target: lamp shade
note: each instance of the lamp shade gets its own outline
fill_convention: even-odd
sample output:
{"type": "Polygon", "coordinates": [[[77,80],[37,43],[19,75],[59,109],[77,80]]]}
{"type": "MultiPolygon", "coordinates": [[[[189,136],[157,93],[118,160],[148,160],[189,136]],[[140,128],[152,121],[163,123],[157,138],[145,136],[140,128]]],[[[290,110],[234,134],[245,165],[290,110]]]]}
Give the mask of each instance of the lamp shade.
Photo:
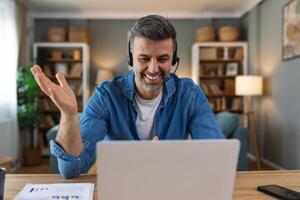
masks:
{"type": "Polygon", "coordinates": [[[262,90],[263,78],[260,76],[255,76],[246,75],[242,76],[236,76],[235,81],[235,91],[236,95],[250,96],[257,95],[262,95],[262,90]]]}

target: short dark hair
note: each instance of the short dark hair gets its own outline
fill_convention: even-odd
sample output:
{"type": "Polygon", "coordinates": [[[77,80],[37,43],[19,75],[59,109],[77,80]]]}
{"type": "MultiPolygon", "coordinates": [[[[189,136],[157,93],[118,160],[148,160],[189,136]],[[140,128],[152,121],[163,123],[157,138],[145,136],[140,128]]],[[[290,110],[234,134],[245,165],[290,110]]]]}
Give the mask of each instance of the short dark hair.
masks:
{"type": "Polygon", "coordinates": [[[149,39],[158,41],[166,39],[172,38],[173,42],[173,48],[175,48],[176,38],[176,33],[175,29],[168,19],[158,15],[149,15],[139,19],[133,26],[130,32],[130,46],[132,49],[134,38],[137,37],[143,37],[149,39]]]}

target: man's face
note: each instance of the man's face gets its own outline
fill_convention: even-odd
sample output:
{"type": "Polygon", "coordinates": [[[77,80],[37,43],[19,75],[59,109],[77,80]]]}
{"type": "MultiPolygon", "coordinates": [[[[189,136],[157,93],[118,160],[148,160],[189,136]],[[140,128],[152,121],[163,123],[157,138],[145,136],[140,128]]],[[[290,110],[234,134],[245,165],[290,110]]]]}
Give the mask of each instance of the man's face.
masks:
{"type": "Polygon", "coordinates": [[[173,51],[173,42],[172,38],[159,41],[151,40],[146,38],[140,37],[135,37],[133,43],[132,51],[133,57],[133,67],[135,75],[135,82],[138,89],[141,93],[152,94],[157,93],[163,85],[163,81],[168,77],[172,61],[173,51]]]}

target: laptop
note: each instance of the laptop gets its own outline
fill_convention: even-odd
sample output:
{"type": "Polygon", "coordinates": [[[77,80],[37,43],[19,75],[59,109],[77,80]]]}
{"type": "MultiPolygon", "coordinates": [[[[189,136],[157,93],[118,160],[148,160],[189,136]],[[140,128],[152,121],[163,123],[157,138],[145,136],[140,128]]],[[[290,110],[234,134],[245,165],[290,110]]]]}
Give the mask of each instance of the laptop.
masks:
{"type": "Polygon", "coordinates": [[[238,140],[170,140],[168,141],[119,141],[99,142],[97,145],[97,188],[99,200],[181,200],[185,199],[190,200],[197,200],[201,199],[208,200],[231,200],[234,184],[240,144],[238,140]]]}

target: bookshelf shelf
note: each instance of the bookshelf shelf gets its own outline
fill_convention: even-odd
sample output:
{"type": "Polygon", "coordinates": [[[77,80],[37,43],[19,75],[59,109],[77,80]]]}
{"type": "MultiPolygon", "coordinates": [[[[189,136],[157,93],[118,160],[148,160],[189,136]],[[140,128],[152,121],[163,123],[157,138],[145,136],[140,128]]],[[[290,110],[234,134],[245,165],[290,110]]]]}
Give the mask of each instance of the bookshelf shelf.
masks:
{"type": "MultiPolygon", "coordinates": [[[[66,80],[80,80],[81,82],[82,78],[83,77],[71,77],[65,76],[66,80]]],[[[58,80],[54,77],[49,77],[49,79],[53,81],[57,81],[58,80]]]]}
{"type": "Polygon", "coordinates": [[[207,97],[241,97],[243,96],[239,96],[232,94],[218,94],[220,95],[214,94],[206,94],[207,97]]]}
{"type": "Polygon", "coordinates": [[[206,62],[211,63],[209,62],[213,63],[217,63],[230,62],[239,62],[237,63],[242,62],[242,60],[236,59],[214,59],[216,60],[212,59],[205,59],[203,60],[199,60],[200,63],[205,63],[206,62]]]}
{"type": "Polygon", "coordinates": [[[235,76],[240,75],[247,74],[248,67],[247,66],[247,42],[209,42],[207,43],[195,43],[192,47],[192,78],[195,83],[199,85],[207,97],[212,109],[216,113],[226,111],[238,113],[243,113],[244,107],[244,97],[235,95],[235,76]]]}
{"type": "Polygon", "coordinates": [[[216,113],[227,111],[229,112],[243,114],[243,110],[237,110],[227,109],[219,110],[221,109],[217,110],[214,110],[215,114],[216,113]]]}
{"type": "Polygon", "coordinates": [[[53,63],[53,62],[62,63],[82,63],[82,60],[67,59],[47,59],[46,62],[53,63]]]}
{"type": "Polygon", "coordinates": [[[235,76],[205,76],[203,75],[198,78],[200,79],[235,79],[235,76]]]}
{"type": "MultiPolygon", "coordinates": [[[[47,98],[48,100],[49,97],[45,95],[41,94],[40,93],[39,98],[47,98]]],[[[75,94],[76,98],[81,99],[82,99],[82,95],[76,95],[75,94]]]]}

